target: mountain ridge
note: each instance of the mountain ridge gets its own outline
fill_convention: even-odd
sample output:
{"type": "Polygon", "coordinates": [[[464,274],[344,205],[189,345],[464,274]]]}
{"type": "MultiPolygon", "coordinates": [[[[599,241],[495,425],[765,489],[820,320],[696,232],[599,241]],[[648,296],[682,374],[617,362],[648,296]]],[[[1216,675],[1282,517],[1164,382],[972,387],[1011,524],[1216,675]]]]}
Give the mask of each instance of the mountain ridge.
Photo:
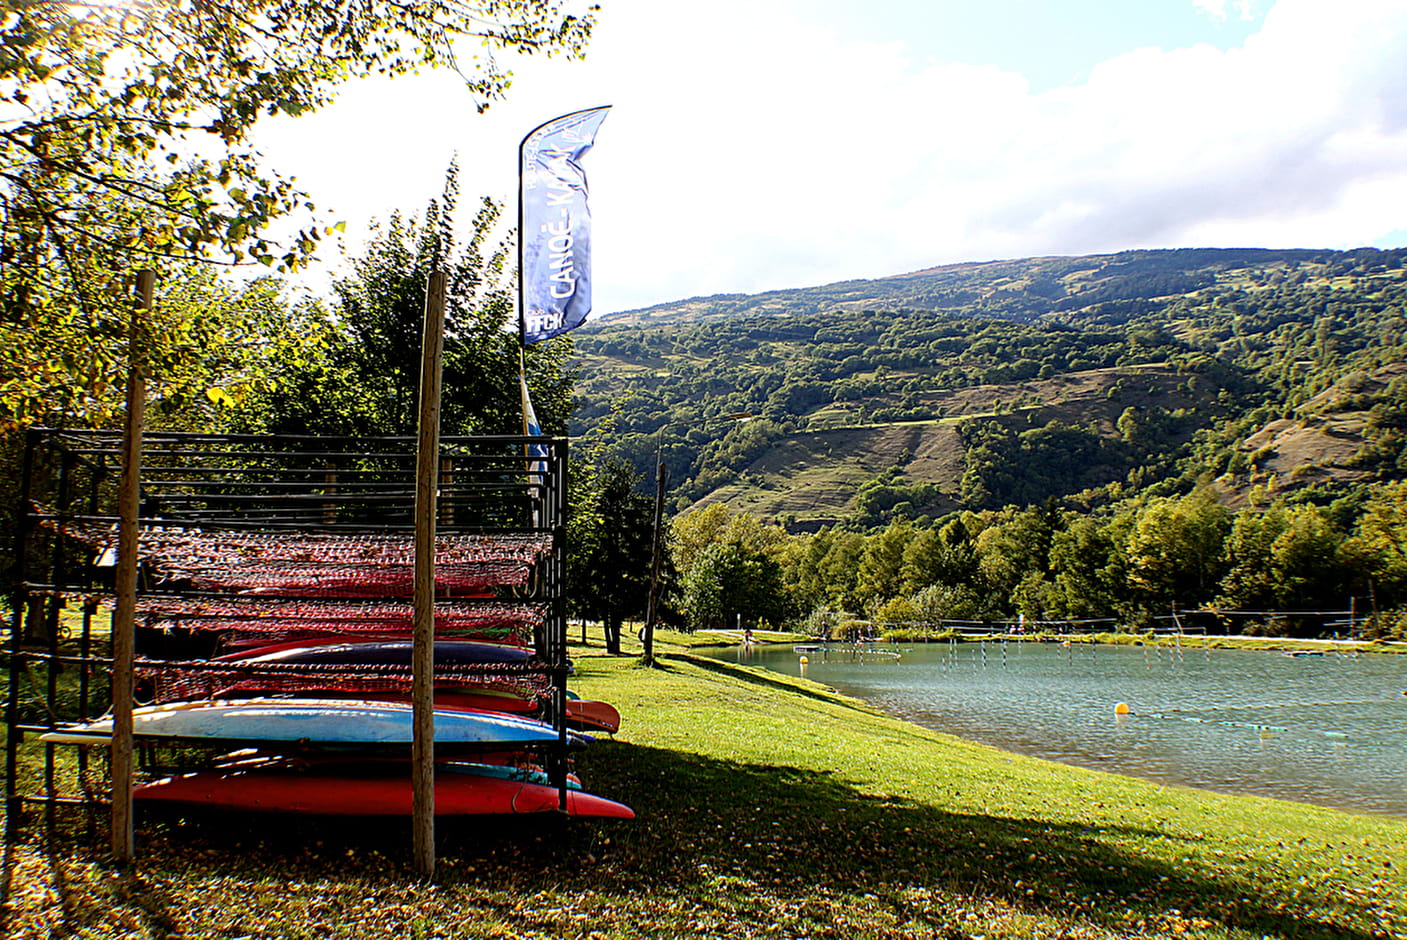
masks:
{"type": "Polygon", "coordinates": [[[876,525],[899,513],[918,516],[1050,499],[1095,507],[1149,488],[1213,479],[1229,503],[1397,477],[1402,446],[1398,404],[1407,397],[1407,376],[1377,371],[1406,357],[1407,249],[1162,249],[940,265],[899,275],[751,294],[715,294],[595,319],[574,334],[580,406],[573,433],[585,433],[612,414],[613,448],[649,478],[656,452],[668,464],[677,509],[717,500],[804,528],[837,524],[876,525]],[[1354,419],[1329,419],[1325,394],[1357,375],[1337,398],[1356,398],[1354,419]],[[1286,463],[1317,455],[1323,459],[1306,471],[1286,463]],[[755,416],[742,425],[726,417],[741,412],[755,416]]]}

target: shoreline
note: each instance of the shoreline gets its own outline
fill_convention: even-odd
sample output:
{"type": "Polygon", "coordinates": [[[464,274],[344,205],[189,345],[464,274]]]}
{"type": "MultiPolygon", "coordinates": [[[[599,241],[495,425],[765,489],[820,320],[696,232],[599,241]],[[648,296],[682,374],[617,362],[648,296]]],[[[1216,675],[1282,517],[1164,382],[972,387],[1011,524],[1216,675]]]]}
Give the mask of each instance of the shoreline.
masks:
{"type": "MultiPolygon", "coordinates": [[[[1407,811],[1396,811],[1353,802],[1335,801],[1332,795],[1311,798],[1307,795],[1250,781],[1206,783],[1192,778],[1196,775],[1177,772],[1179,767],[1150,771],[1116,762],[1106,764],[1086,753],[1069,753],[1056,749],[1044,750],[1015,735],[990,734],[985,736],[927,721],[891,704],[873,700],[856,691],[838,691],[832,688],[838,694],[849,696],[886,715],[928,730],[1026,757],[1093,771],[1124,776],[1161,786],[1179,787],[1232,796],[1256,797],[1407,822],[1407,811]]],[[[797,678],[793,673],[759,664],[736,663],[701,652],[705,649],[722,653],[739,646],[690,647],[690,661],[765,670],[767,674],[791,681],[797,678]]],[[[1238,644],[1223,646],[1212,643],[1204,645],[1209,649],[1279,652],[1283,655],[1304,655],[1302,640],[1293,645],[1282,643],[1271,646],[1250,647],[1238,644]]],[[[958,642],[972,641],[1053,642],[1029,636],[1019,637],[972,635],[958,642]]],[[[1341,647],[1331,650],[1321,647],[1309,648],[1308,656],[1322,655],[1321,651],[1340,656],[1368,655],[1371,651],[1341,647]]],[[[843,657],[847,652],[867,645],[812,641],[843,657]]],[[[778,641],[752,644],[756,647],[774,648],[787,644],[778,641]]],[[[1183,643],[1188,652],[1205,648],[1202,643],[1183,643]]],[[[831,688],[803,673],[801,679],[831,688]]],[[[1107,645],[1140,646],[1145,644],[1121,642],[1107,645]]],[[[1173,648],[1175,639],[1157,646],[1173,648]]],[[[883,650],[884,641],[876,641],[875,646],[883,650]]],[[[794,644],[798,650],[811,644],[794,644]]],[[[1390,656],[1400,651],[1388,650],[1390,656]]],[[[1371,803],[1371,795],[1363,798],[1371,803]]]]}
{"type": "MultiPolygon", "coordinates": [[[[1009,642],[1170,646],[1181,644],[1216,649],[1240,649],[1271,652],[1328,651],[1400,655],[1407,655],[1407,640],[1394,639],[1308,638],[1263,637],[1185,632],[1112,633],[1108,632],[1080,633],[1033,632],[1013,633],[970,631],[913,636],[901,633],[890,634],[877,639],[860,641],[820,639],[803,634],[780,631],[753,631],[753,645],[766,646],[818,643],[845,647],[883,644],[1005,641],[1009,642]]],[[[735,630],[702,630],[692,634],[670,633],[670,641],[687,648],[744,644],[743,632],[735,630]]]]}

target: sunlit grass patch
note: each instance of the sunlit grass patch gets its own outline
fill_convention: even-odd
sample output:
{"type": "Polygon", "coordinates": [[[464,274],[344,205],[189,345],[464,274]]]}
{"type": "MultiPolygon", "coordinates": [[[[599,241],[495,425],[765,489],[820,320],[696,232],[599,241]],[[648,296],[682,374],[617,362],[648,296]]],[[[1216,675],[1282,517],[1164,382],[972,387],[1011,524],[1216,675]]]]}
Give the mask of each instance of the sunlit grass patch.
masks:
{"type": "Polygon", "coordinates": [[[744,665],[709,666],[664,643],[660,669],[579,649],[573,689],[614,703],[624,716],[620,733],[583,751],[578,767],[588,789],[632,805],[640,816],[633,823],[539,819],[440,820],[438,883],[421,885],[410,875],[409,822],[144,812],[136,868],[124,881],[100,864],[101,845],[74,820],[48,844],[36,819],[10,852],[6,935],[125,937],[658,937],[1129,938],[1392,937],[1407,934],[1407,823],[1273,801],[1179,789],[1035,760],[955,739],[896,720],[807,680],[768,674],[744,665]]]}

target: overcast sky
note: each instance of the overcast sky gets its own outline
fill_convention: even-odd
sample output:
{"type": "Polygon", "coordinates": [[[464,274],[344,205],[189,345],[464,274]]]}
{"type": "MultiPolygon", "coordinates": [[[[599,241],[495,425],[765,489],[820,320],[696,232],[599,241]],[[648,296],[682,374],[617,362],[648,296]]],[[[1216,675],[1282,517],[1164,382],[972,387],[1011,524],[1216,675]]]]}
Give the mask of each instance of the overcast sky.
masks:
{"type": "Polygon", "coordinates": [[[944,263],[1159,247],[1397,247],[1407,244],[1407,4],[1399,0],[630,0],[601,0],[600,23],[584,62],[515,59],[515,85],[483,116],[450,73],[353,85],[325,112],[265,126],[258,140],[272,167],[290,175],[348,227],[347,244],[354,250],[370,219],[419,210],[439,191],[447,164],[458,154],[464,196],[491,195],[515,205],[517,141],[543,120],[584,107],[614,105],[586,159],[595,225],[595,308],[598,315],[703,294],[768,290],[903,273],[944,263]]]}

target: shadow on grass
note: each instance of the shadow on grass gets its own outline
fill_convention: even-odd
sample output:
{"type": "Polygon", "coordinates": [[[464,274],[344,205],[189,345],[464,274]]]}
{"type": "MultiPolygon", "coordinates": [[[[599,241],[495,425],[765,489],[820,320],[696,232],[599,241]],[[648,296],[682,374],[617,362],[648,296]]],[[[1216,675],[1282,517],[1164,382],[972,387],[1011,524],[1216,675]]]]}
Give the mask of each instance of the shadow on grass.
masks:
{"type": "MultiPolygon", "coordinates": [[[[1045,821],[950,813],[926,804],[874,798],[818,772],[727,762],[669,750],[606,742],[590,749],[581,768],[591,790],[632,805],[640,817],[633,822],[566,820],[556,817],[441,818],[436,824],[441,884],[509,894],[548,889],[629,896],[686,897],[723,878],[762,888],[774,898],[872,894],[894,906],[896,916],[924,921],[932,916],[911,892],[922,888],[1001,902],[1019,911],[1121,928],[1125,907],[1153,920],[1169,910],[1260,935],[1368,940],[1374,933],[1345,926],[1347,922],[1372,923],[1370,914],[1349,897],[1297,900],[1227,874],[1189,870],[1110,846],[1109,837],[1147,838],[1149,833],[1051,825],[1045,821]]],[[[147,811],[139,819],[141,867],[175,879],[265,878],[354,882],[371,889],[411,879],[409,821],[147,811]]],[[[106,882],[114,900],[138,908],[156,937],[170,932],[180,916],[128,877],[106,882]]],[[[72,890],[63,872],[81,838],[76,826],[47,838],[56,891],[72,890]]],[[[94,899],[59,898],[70,925],[94,899]]],[[[34,820],[27,838],[44,842],[42,822],[34,820]]],[[[0,886],[12,889],[9,850],[0,886]]]]}
{"type": "MultiPolygon", "coordinates": [[[[821,774],[787,768],[754,766],[630,744],[600,743],[585,756],[581,769],[594,791],[633,806],[640,817],[633,822],[539,818],[441,818],[436,825],[442,885],[471,885],[481,891],[523,892],[546,888],[628,895],[686,896],[721,878],[766,889],[773,896],[876,895],[895,906],[897,915],[926,919],[922,903],[910,901],[908,892],[921,887],[999,901],[1023,911],[1119,927],[1124,907],[1151,918],[1169,910],[1260,935],[1365,940],[1374,935],[1344,925],[1373,921],[1348,898],[1317,898],[1313,905],[1341,905],[1331,923],[1262,884],[1248,884],[1228,875],[1188,870],[1111,847],[1091,830],[1034,820],[948,813],[925,804],[874,798],[821,774]]],[[[409,879],[409,822],[403,819],[355,819],[147,811],[139,822],[144,867],[170,877],[330,878],[375,887],[409,879]]],[[[65,844],[84,842],[74,826],[68,834],[50,832],[48,844],[56,891],[67,892],[65,844]]],[[[155,936],[166,936],[178,918],[150,893],[137,905],[155,936]]],[[[145,893],[129,878],[107,882],[115,901],[131,903],[145,893]]],[[[58,901],[69,924],[85,905],[63,895],[58,901]]],[[[12,888],[8,870],[0,884],[12,888]]]]}
{"type": "MultiPolygon", "coordinates": [[[[731,663],[722,660],[687,653],[671,652],[667,658],[683,661],[700,668],[749,683],[786,692],[829,703],[858,708],[864,707],[830,690],[813,688],[804,682],[792,682],[773,677],[776,673],[769,674],[763,668],[731,663]]],[[[656,667],[669,672],[670,667],[665,657],[659,657],[656,667]]]]}
{"type": "MultiPolygon", "coordinates": [[[[1108,926],[1124,926],[1116,916],[1129,906],[1147,917],[1171,910],[1258,934],[1355,940],[1378,935],[1317,918],[1305,908],[1339,903],[1347,920],[1374,921],[1367,908],[1341,897],[1307,902],[1225,874],[1191,870],[1108,845],[1109,836],[1146,839],[1160,834],[1131,828],[1096,831],[1086,826],[1059,826],[1040,819],[1017,819],[945,812],[928,804],[872,797],[819,772],[721,761],[686,753],[627,745],[604,745],[591,752],[588,777],[601,791],[634,807],[641,819],[614,832],[615,843],[607,864],[625,889],[633,880],[639,891],[669,883],[684,886],[712,873],[737,876],[787,892],[804,893],[816,885],[854,894],[875,893],[903,906],[899,892],[907,887],[943,888],[963,895],[995,898],[1032,913],[1047,911],[1073,913],[1108,926]]],[[[591,848],[590,834],[574,826],[569,845],[585,852],[591,848]]]]}

